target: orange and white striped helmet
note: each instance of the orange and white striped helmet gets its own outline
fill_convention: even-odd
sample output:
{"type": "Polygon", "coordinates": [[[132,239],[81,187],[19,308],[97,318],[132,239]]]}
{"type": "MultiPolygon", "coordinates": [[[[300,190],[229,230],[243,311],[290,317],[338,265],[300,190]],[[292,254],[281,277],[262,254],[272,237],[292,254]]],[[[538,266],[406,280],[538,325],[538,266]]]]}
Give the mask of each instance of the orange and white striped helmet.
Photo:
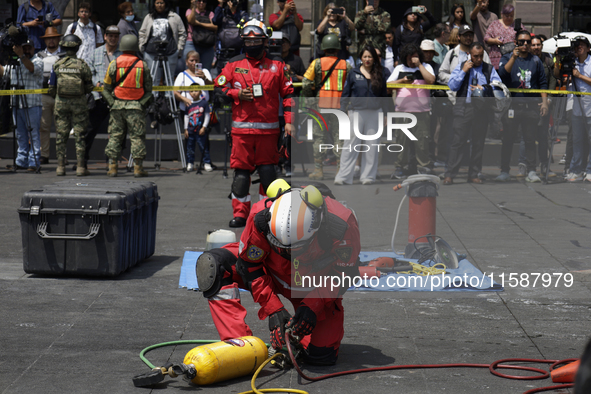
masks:
{"type": "Polygon", "coordinates": [[[304,252],[306,248],[312,241],[322,222],[322,213],[323,199],[321,193],[313,186],[309,186],[303,189],[293,189],[289,192],[282,195],[274,201],[269,210],[270,214],[270,219],[268,223],[270,229],[267,238],[273,248],[280,254],[284,256],[289,255],[293,256],[304,252]]]}
{"type": "Polygon", "coordinates": [[[268,30],[264,23],[256,19],[251,19],[243,26],[240,34],[242,38],[269,38],[268,30]]]}

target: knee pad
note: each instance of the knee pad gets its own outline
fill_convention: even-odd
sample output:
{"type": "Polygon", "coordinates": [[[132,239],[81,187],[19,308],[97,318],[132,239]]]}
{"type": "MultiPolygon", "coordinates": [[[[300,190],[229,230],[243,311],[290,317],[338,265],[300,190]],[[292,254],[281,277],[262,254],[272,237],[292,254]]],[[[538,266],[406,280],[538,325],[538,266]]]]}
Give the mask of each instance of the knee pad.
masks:
{"type": "Polygon", "coordinates": [[[276,175],[275,166],[271,164],[266,164],[268,165],[264,165],[258,166],[258,171],[260,178],[261,184],[266,193],[266,191],[270,184],[276,179],[276,175]]]}
{"type": "Polygon", "coordinates": [[[250,186],[250,173],[248,170],[240,169],[236,169],[234,172],[234,177],[231,190],[234,195],[239,198],[243,198],[247,196],[249,192],[250,186]]]}
{"type": "Polygon", "coordinates": [[[232,272],[232,267],[236,262],[236,258],[232,253],[225,249],[220,249],[211,250],[203,253],[197,260],[196,269],[197,280],[200,291],[202,291],[205,298],[209,298],[217,294],[223,285],[231,284],[231,277],[229,281],[223,277],[226,272],[232,272]]]}

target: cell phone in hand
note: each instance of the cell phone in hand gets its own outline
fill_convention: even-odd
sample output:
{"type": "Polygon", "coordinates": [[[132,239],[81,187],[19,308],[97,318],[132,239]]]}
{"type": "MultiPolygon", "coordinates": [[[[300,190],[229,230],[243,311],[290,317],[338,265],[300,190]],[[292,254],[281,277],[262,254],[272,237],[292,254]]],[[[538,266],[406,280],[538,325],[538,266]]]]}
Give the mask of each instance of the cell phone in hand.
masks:
{"type": "Polygon", "coordinates": [[[332,14],[338,15],[342,15],[344,14],[344,10],[341,8],[332,8],[332,14]]]}
{"type": "Polygon", "coordinates": [[[421,6],[413,6],[411,11],[413,12],[411,13],[424,13],[425,11],[425,7],[421,6]]]}
{"type": "Polygon", "coordinates": [[[196,63],[195,68],[198,70],[202,70],[202,63],[196,63]]]}
{"type": "Polygon", "coordinates": [[[39,21],[43,21],[43,17],[42,16],[38,16],[36,19],[39,21]]]}

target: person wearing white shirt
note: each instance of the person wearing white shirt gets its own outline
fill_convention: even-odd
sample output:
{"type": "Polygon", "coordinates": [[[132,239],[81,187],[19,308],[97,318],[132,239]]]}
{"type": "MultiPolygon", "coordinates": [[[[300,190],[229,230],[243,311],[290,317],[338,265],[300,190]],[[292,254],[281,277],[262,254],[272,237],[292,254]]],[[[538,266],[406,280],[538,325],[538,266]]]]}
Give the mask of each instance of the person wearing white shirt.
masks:
{"type": "Polygon", "coordinates": [[[76,35],[83,41],[77,53],[77,57],[88,63],[90,62],[94,54],[94,50],[104,43],[103,33],[100,27],[92,22],[90,19],[91,15],[91,7],[89,3],[83,2],[78,6],[78,20],[68,26],[65,35],[72,34],[76,35]]]}

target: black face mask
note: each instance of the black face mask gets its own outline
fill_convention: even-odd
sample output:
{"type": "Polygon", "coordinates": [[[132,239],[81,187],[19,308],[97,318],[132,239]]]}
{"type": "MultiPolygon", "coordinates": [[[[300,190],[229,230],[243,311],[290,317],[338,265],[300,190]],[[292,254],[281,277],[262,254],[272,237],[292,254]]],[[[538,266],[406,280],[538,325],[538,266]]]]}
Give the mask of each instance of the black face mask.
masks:
{"type": "Polygon", "coordinates": [[[263,53],[264,49],[264,44],[260,44],[262,45],[250,46],[245,46],[245,51],[248,56],[252,58],[257,58],[263,53]]]}

